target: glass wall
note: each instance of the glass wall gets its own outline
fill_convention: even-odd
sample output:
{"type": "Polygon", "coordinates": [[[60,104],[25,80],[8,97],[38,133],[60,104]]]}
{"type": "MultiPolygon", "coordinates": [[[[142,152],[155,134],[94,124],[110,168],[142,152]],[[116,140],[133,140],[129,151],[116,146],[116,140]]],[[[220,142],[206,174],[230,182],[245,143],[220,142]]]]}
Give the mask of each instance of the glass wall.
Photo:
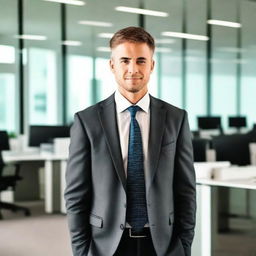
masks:
{"type": "Polygon", "coordinates": [[[23,2],[24,38],[24,46],[25,50],[24,55],[24,79],[25,101],[25,123],[29,124],[43,124],[47,125],[60,124],[62,123],[62,108],[60,105],[62,97],[61,88],[61,74],[62,70],[61,59],[61,30],[60,5],[55,3],[38,0],[24,0],[23,2]]]}
{"type": "MultiPolygon", "coordinates": [[[[211,86],[211,95],[212,99],[211,104],[211,114],[222,117],[222,125],[224,129],[227,128],[227,117],[237,115],[237,82],[237,65],[239,65],[239,61],[237,58],[237,51],[241,50],[237,47],[238,41],[238,33],[240,28],[232,28],[230,27],[211,25],[212,43],[212,58],[211,62],[212,68],[211,79],[212,77],[211,86]]],[[[211,15],[213,20],[225,20],[233,22],[237,22],[238,12],[237,14],[238,7],[235,1],[228,0],[224,3],[220,0],[212,1],[211,9],[212,9],[211,15]]]]}
{"type": "Polygon", "coordinates": [[[0,26],[0,130],[7,130],[11,132],[17,132],[19,124],[19,114],[18,110],[19,106],[18,67],[18,53],[17,46],[18,42],[15,36],[18,32],[17,21],[17,1],[12,1],[0,0],[0,24],[5,24],[0,26]]]}
{"type": "Polygon", "coordinates": [[[227,129],[227,117],[233,115],[247,115],[249,128],[256,122],[254,111],[254,102],[256,74],[256,30],[254,24],[256,5],[254,1],[238,0],[208,0],[174,1],[134,0],[130,1],[120,0],[103,1],[97,0],[82,0],[80,5],[64,4],[41,0],[0,0],[0,22],[5,25],[0,27],[0,129],[17,132],[23,129],[26,133],[29,124],[63,124],[72,122],[74,113],[104,99],[115,91],[116,83],[109,67],[110,50],[108,44],[111,37],[118,29],[128,26],[143,26],[156,38],[155,69],[151,78],[149,89],[151,94],[188,111],[191,130],[197,129],[197,116],[208,115],[218,115],[222,117],[223,126],[227,129]],[[120,11],[120,7],[142,8],[161,12],[163,16],[156,16],[120,11]],[[209,19],[241,23],[241,27],[231,27],[207,24],[209,19]],[[211,37],[203,40],[186,39],[175,36],[173,32],[211,37]],[[19,52],[23,52],[23,63],[21,68],[19,63],[19,52]],[[18,7],[18,2],[23,4],[22,11],[18,7]],[[24,100],[24,105],[20,107],[20,99],[24,100]],[[21,50],[20,41],[25,46],[21,50]],[[22,29],[24,34],[19,35],[22,29]]]}

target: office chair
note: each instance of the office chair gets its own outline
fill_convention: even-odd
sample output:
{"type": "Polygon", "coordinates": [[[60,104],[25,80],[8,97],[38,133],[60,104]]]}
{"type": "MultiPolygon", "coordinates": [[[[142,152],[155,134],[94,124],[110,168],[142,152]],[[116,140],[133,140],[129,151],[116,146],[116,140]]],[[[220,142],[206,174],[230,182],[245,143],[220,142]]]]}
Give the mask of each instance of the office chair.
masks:
{"type": "Polygon", "coordinates": [[[193,138],[192,140],[193,150],[194,158],[194,162],[206,162],[206,153],[209,148],[210,150],[210,141],[209,139],[199,138],[193,138]]]}
{"type": "Polygon", "coordinates": [[[249,144],[252,140],[252,136],[249,133],[245,134],[239,134],[225,135],[217,136],[212,138],[212,143],[213,149],[217,150],[216,151],[216,155],[217,161],[229,161],[234,165],[242,166],[251,164],[250,163],[250,159],[249,144]]]}
{"type": "MultiPolygon", "coordinates": [[[[2,150],[9,150],[9,144],[8,135],[6,131],[0,131],[0,192],[5,191],[11,188],[14,190],[17,182],[23,178],[19,175],[19,165],[14,165],[15,170],[14,174],[10,175],[4,175],[4,169],[5,165],[3,160],[2,157],[2,150]]],[[[0,219],[4,218],[3,217],[1,213],[1,209],[5,209],[10,210],[14,212],[19,211],[23,211],[26,217],[30,215],[30,211],[28,208],[16,205],[12,203],[2,202],[0,198],[0,219]]]]}
{"type": "MultiPolygon", "coordinates": [[[[230,163],[234,165],[243,166],[250,165],[250,157],[249,144],[252,140],[254,136],[249,133],[245,134],[236,133],[238,134],[227,135],[223,135],[212,138],[212,146],[214,150],[215,148],[216,154],[216,161],[227,161],[232,162],[230,163]]],[[[229,212],[223,211],[221,214],[224,218],[233,217],[251,218],[250,213],[250,191],[246,189],[246,199],[245,203],[246,209],[245,215],[235,214],[230,214],[229,212]]],[[[224,191],[220,190],[221,196],[228,198],[229,196],[228,191],[224,192],[227,194],[223,195],[224,191]]]]}

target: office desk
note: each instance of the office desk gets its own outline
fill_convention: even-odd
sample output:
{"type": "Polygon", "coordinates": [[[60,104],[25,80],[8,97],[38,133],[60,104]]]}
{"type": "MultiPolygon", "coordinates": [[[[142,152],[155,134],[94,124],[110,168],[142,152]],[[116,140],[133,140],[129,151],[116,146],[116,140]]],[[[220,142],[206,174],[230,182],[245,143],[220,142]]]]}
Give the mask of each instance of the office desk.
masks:
{"type": "MultiPolygon", "coordinates": [[[[65,213],[65,206],[64,202],[63,193],[65,186],[65,172],[67,159],[67,155],[62,155],[50,153],[28,152],[19,152],[3,151],[3,159],[6,164],[10,164],[17,163],[21,164],[26,164],[28,170],[23,169],[21,170],[24,180],[28,179],[27,184],[34,174],[33,173],[38,167],[43,166],[45,173],[45,210],[46,213],[61,212],[65,213]],[[29,169],[33,164],[37,166],[36,168],[29,169]]],[[[32,188],[34,188],[35,184],[31,184],[28,186],[32,185],[32,188]]]]}
{"type": "Polygon", "coordinates": [[[218,197],[213,192],[213,187],[222,187],[246,189],[256,190],[256,182],[255,178],[246,178],[248,179],[231,180],[227,180],[223,181],[210,179],[197,179],[197,221],[195,233],[195,237],[192,249],[192,255],[201,256],[212,256],[212,244],[216,241],[216,237],[218,230],[218,201],[218,197]]]}

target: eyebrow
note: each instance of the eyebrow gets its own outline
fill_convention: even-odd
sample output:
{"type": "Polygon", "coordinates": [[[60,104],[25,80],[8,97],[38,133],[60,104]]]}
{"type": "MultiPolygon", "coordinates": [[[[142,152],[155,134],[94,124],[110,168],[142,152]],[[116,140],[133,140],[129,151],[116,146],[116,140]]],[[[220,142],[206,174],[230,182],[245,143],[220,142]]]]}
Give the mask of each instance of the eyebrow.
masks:
{"type": "MultiPolygon", "coordinates": [[[[133,58],[125,57],[121,57],[120,60],[130,60],[133,58]]],[[[137,60],[146,60],[146,58],[144,57],[138,57],[137,60]]]]}

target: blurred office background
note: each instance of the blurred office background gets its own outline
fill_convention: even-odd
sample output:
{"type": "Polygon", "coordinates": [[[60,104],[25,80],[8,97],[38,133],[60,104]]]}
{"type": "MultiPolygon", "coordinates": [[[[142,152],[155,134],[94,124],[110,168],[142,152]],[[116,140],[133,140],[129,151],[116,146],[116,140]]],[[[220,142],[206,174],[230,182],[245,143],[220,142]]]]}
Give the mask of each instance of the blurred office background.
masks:
{"type": "Polygon", "coordinates": [[[68,124],[72,122],[74,113],[110,95],[115,89],[115,83],[108,67],[109,52],[108,43],[112,34],[119,29],[128,26],[143,26],[155,37],[157,45],[155,56],[157,65],[151,81],[150,90],[151,94],[188,111],[191,129],[197,130],[196,116],[217,115],[222,117],[223,128],[228,128],[227,116],[242,115],[247,117],[247,124],[249,128],[256,120],[254,108],[256,73],[256,28],[254,24],[256,9],[256,1],[242,0],[192,0],[188,1],[174,0],[169,1],[137,0],[128,1],[122,0],[101,1],[95,0],[66,2],[71,4],[55,3],[60,1],[28,0],[0,0],[0,128],[17,134],[26,132],[29,125],[33,124],[50,125],[68,124]],[[150,15],[143,15],[121,11],[120,7],[142,8],[159,11],[150,15]],[[198,37],[183,39],[169,32],[187,33],[198,37]],[[231,21],[227,24],[215,21],[231,21]]]}
{"type": "MultiPolygon", "coordinates": [[[[128,26],[142,26],[156,38],[156,50],[155,54],[156,66],[151,78],[149,90],[151,94],[188,111],[191,130],[196,132],[199,128],[197,120],[198,116],[220,116],[224,132],[229,129],[228,116],[246,116],[246,127],[249,131],[256,122],[255,107],[256,85],[256,28],[255,23],[256,1],[250,0],[113,0],[106,1],[93,0],[0,0],[0,130],[6,130],[11,137],[28,134],[30,125],[71,125],[74,113],[105,98],[115,91],[116,85],[108,65],[110,50],[108,46],[109,40],[115,31],[128,26]]],[[[216,247],[212,255],[223,256],[249,256],[256,255],[256,249],[252,242],[255,235],[256,206],[252,203],[248,209],[245,192],[232,192],[231,214],[249,217],[233,224],[240,231],[233,236],[234,233],[216,247]],[[236,253],[232,247],[242,241],[247,249],[236,253]],[[244,232],[249,232],[248,239],[243,240],[244,232]]],[[[16,215],[6,215],[9,222],[0,223],[8,230],[16,215]]],[[[36,204],[34,216],[40,216],[40,210],[36,204]]],[[[251,193],[250,202],[255,201],[256,195],[251,193]]],[[[54,254],[49,251],[48,255],[57,255],[58,248],[55,248],[54,254]]],[[[65,217],[61,215],[61,221],[65,222],[65,217]]],[[[0,227],[0,237],[4,236],[0,227]]],[[[55,228],[61,230],[59,224],[55,228]]],[[[33,203],[29,205],[33,209],[33,203]]],[[[67,241],[66,235],[63,241],[67,241]]],[[[63,251],[58,255],[64,255],[63,251]]],[[[19,218],[23,220],[20,213],[19,218]]],[[[62,229],[66,231],[66,226],[62,229]]]]}

